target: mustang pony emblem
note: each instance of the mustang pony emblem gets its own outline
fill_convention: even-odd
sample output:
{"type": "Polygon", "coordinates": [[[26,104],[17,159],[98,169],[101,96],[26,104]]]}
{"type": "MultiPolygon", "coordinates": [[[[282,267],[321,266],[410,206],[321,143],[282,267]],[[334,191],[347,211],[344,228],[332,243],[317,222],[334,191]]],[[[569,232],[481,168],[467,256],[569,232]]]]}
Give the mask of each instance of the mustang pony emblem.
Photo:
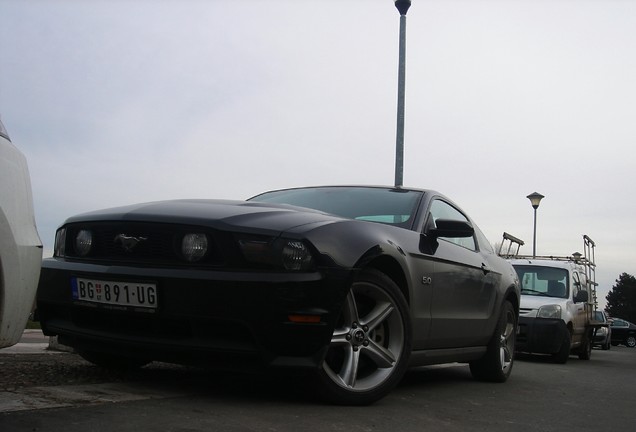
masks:
{"type": "Polygon", "coordinates": [[[146,237],[139,237],[129,236],[125,234],[118,234],[113,240],[115,244],[121,244],[121,245],[125,252],[131,252],[140,242],[148,240],[146,237]]]}

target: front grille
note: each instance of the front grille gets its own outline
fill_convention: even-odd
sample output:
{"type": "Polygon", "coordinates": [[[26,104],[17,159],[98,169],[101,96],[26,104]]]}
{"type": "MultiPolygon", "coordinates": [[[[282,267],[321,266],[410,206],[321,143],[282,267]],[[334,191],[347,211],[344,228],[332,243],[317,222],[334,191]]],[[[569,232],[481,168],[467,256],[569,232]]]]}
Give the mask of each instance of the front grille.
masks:
{"type": "Polygon", "coordinates": [[[119,257],[127,257],[133,254],[139,259],[148,259],[167,258],[173,255],[174,248],[171,233],[157,229],[153,231],[149,227],[145,228],[132,228],[129,230],[115,229],[115,227],[105,227],[97,232],[96,242],[100,248],[103,256],[112,258],[119,257]],[[138,239],[136,246],[130,252],[124,248],[126,238],[133,239],[138,239]]]}
{"type": "Polygon", "coordinates": [[[234,244],[227,234],[208,229],[170,224],[135,222],[98,222],[94,223],[71,224],[67,226],[66,247],[66,257],[75,260],[130,264],[175,265],[193,265],[182,258],[180,250],[183,236],[188,233],[204,233],[208,238],[208,251],[205,257],[195,265],[216,266],[221,266],[234,259],[238,256],[234,248],[234,244]],[[93,235],[93,243],[90,253],[85,256],[80,256],[75,247],[75,239],[80,230],[89,230],[93,235]]]}

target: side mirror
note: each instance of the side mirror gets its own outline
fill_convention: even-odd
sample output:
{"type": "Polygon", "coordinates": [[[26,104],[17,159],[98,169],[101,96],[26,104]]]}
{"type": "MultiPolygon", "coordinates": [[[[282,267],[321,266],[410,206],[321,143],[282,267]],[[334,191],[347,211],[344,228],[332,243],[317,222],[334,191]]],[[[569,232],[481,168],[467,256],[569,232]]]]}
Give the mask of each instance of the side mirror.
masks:
{"type": "Polygon", "coordinates": [[[574,301],[575,303],[588,302],[589,298],[589,295],[587,291],[583,290],[579,290],[576,295],[575,294],[574,301]]]}
{"type": "Polygon", "coordinates": [[[470,223],[466,221],[446,219],[437,219],[435,222],[436,227],[430,229],[428,233],[431,237],[436,239],[440,237],[457,238],[461,238],[472,237],[474,234],[474,229],[470,223]]]}

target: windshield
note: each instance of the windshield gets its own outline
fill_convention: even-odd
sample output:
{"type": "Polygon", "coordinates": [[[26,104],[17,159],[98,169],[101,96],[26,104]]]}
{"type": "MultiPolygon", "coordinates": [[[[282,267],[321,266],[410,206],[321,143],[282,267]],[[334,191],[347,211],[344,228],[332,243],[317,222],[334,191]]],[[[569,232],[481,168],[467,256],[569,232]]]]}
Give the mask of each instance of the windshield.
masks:
{"type": "Polygon", "coordinates": [[[514,265],[516,271],[521,282],[522,294],[527,295],[545,296],[549,297],[564,298],[568,298],[569,282],[568,273],[567,269],[526,265],[514,265]]]}
{"type": "Polygon", "coordinates": [[[316,187],[312,188],[293,189],[269,192],[253,197],[250,201],[285,204],[309,208],[348,218],[410,227],[418,207],[423,192],[406,190],[368,187],[316,187]]]}

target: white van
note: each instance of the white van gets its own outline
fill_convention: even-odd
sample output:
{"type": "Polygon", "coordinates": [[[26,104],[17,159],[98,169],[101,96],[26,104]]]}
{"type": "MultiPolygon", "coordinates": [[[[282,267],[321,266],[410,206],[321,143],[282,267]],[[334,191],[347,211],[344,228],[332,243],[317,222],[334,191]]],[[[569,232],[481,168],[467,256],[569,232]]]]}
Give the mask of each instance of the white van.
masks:
{"type": "Polygon", "coordinates": [[[515,350],[519,352],[551,355],[554,361],[562,364],[567,362],[571,354],[578,355],[580,359],[589,360],[597,328],[607,327],[607,323],[596,320],[595,244],[587,235],[583,235],[584,254],[576,252],[567,257],[551,256],[520,256],[517,251],[525,242],[504,232],[503,241],[499,249],[499,255],[509,260],[518,274],[521,287],[520,309],[515,350]],[[501,253],[508,245],[507,252],[501,253]]]}
{"type": "Polygon", "coordinates": [[[513,259],[512,263],[519,276],[522,290],[521,295],[519,323],[516,341],[516,350],[521,352],[551,354],[556,363],[566,363],[571,353],[576,354],[582,359],[590,359],[593,333],[590,327],[591,313],[593,306],[590,302],[592,295],[591,285],[586,275],[585,268],[574,260],[550,259],[513,259]]]}

